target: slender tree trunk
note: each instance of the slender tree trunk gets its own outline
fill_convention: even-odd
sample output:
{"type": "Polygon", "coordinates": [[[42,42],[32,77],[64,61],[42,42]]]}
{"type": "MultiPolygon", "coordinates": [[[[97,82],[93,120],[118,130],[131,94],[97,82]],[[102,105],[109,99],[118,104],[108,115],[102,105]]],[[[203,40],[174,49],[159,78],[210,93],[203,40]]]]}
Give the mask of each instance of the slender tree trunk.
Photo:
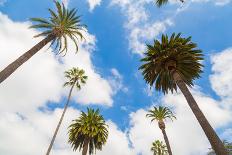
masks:
{"type": "Polygon", "coordinates": [[[82,155],[87,155],[88,148],[89,142],[89,138],[85,138],[83,146],[82,155]]]}
{"type": "Polygon", "coordinates": [[[69,104],[70,99],[71,97],[72,91],[74,87],[74,85],[72,85],[72,86],[69,93],[68,99],[65,106],[62,114],[58,124],[55,131],[49,146],[47,151],[46,155],[49,155],[55,140],[57,134],[63,119],[66,111],[69,104]]]}
{"type": "Polygon", "coordinates": [[[168,153],[170,155],[172,155],[172,153],[169,141],[165,130],[165,123],[163,121],[159,121],[158,123],[159,127],[161,130],[163,134],[164,139],[167,147],[168,153]]]}
{"type": "Polygon", "coordinates": [[[214,130],[211,126],[206,118],[198,106],[195,100],[187,87],[185,83],[180,76],[178,72],[174,71],[172,71],[173,78],[176,83],[181,91],[185,97],[191,109],[198,121],[207,137],[212,147],[217,155],[228,155],[228,154],[222,142],[214,130]]]}
{"type": "Polygon", "coordinates": [[[172,155],[172,153],[169,141],[165,130],[166,129],[162,130],[163,136],[167,147],[168,153],[170,155],[172,155]]]}
{"type": "Polygon", "coordinates": [[[0,72],[0,83],[1,83],[6,79],[18,68],[24,63],[28,60],[41,49],[48,43],[55,38],[55,35],[51,35],[53,34],[49,35],[33,47],[28,51],[22,55],[17,59],[10,64],[0,72]]]}

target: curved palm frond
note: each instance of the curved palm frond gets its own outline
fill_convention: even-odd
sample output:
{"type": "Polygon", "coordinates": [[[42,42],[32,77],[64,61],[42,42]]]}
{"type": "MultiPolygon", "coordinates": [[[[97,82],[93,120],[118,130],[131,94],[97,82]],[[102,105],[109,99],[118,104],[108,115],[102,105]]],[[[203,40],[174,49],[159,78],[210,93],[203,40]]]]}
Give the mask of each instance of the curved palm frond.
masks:
{"type": "MultiPolygon", "coordinates": [[[[168,3],[168,0],[156,0],[155,2],[158,7],[160,7],[168,3]]],[[[184,1],[185,0],[181,0],[179,1],[183,3],[184,1]]]]}
{"type": "Polygon", "coordinates": [[[157,120],[158,121],[162,121],[168,119],[172,120],[173,122],[173,119],[177,119],[176,118],[172,111],[167,107],[164,107],[161,106],[157,107],[153,107],[153,109],[148,111],[149,112],[146,116],[151,118],[151,121],[157,120]]]}
{"type": "Polygon", "coordinates": [[[73,67],[73,68],[65,72],[65,77],[66,77],[68,81],[64,83],[64,86],[70,86],[75,85],[77,89],[81,89],[81,85],[86,83],[87,78],[89,78],[85,75],[85,71],[82,69],[77,68],[73,67]]]}
{"type": "Polygon", "coordinates": [[[164,142],[157,140],[156,141],[152,143],[151,151],[153,152],[153,155],[168,155],[168,153],[166,145],[162,143],[164,142]]]}
{"type": "Polygon", "coordinates": [[[175,69],[180,75],[185,83],[189,86],[193,86],[193,80],[194,80],[200,77],[200,73],[202,73],[202,68],[203,66],[200,61],[203,60],[203,55],[201,50],[197,49],[196,50],[197,44],[191,42],[191,37],[185,38],[181,37],[181,33],[177,34],[173,33],[170,38],[166,35],[162,35],[161,40],[154,40],[154,45],[147,45],[147,50],[145,53],[145,57],[141,59],[142,64],[139,68],[142,72],[143,75],[146,82],[151,86],[155,85],[155,90],[162,91],[165,95],[169,90],[172,92],[177,90],[177,86],[170,72],[170,68],[167,68],[167,64],[171,62],[175,62],[175,69]]]}
{"type": "Polygon", "coordinates": [[[31,28],[44,29],[44,31],[34,37],[44,36],[53,35],[56,37],[51,41],[51,46],[54,45],[54,48],[57,52],[57,54],[61,54],[66,55],[68,46],[68,37],[74,43],[76,47],[76,51],[78,51],[78,46],[77,41],[78,43],[79,38],[82,39],[84,38],[82,34],[82,33],[84,29],[85,25],[81,24],[80,16],[76,15],[77,11],[76,9],[72,9],[70,10],[66,8],[65,7],[63,3],[62,4],[57,1],[54,1],[56,6],[56,11],[49,9],[48,8],[50,15],[49,19],[37,18],[31,18],[31,21],[37,23],[29,27],[31,28]]]}
{"type": "Polygon", "coordinates": [[[100,115],[99,110],[95,110],[88,107],[87,112],[88,113],[81,112],[81,116],[77,119],[73,121],[73,122],[69,127],[69,142],[71,145],[74,151],[75,151],[79,148],[80,151],[84,146],[84,143],[85,139],[89,139],[89,154],[93,154],[96,150],[102,150],[102,146],[106,143],[108,136],[108,127],[105,123],[105,121],[102,115],[100,115]]]}

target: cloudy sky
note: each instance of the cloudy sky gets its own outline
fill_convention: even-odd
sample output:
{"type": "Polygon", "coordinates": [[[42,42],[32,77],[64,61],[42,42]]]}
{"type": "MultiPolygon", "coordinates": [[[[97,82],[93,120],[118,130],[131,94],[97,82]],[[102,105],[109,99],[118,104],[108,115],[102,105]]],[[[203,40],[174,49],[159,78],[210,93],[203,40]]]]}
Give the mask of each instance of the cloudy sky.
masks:
{"type": "MultiPolygon", "coordinates": [[[[71,121],[79,116],[81,110],[86,112],[86,107],[99,108],[104,116],[109,126],[109,138],[102,151],[96,151],[100,155],[151,155],[150,149],[152,141],[159,139],[163,141],[161,132],[156,124],[145,118],[148,109],[155,105],[162,105],[169,106],[177,116],[177,120],[173,122],[167,122],[167,132],[174,155],[205,155],[210,147],[209,143],[181,93],[169,94],[165,96],[146,85],[138,69],[141,63],[139,62],[146,48],[145,44],[150,43],[155,39],[159,39],[162,33],[182,32],[185,37],[192,36],[192,39],[204,53],[204,72],[201,78],[195,81],[195,86],[191,90],[199,105],[220,137],[232,142],[232,67],[232,28],[232,0],[187,0],[183,5],[176,0],[170,0],[169,4],[161,8],[155,7],[154,0],[62,0],[68,8],[77,8],[84,24],[88,25],[88,31],[84,33],[86,40],[80,43],[80,51],[75,55],[75,45],[69,44],[69,52],[65,58],[52,54],[52,49],[44,48],[0,85],[0,155],[40,155],[45,153],[61,113],[69,90],[62,87],[64,81],[63,72],[73,66],[83,68],[89,77],[88,81],[81,91],[74,91],[71,104],[55,142],[51,155],[80,155],[80,152],[73,152],[67,142],[67,127],[71,121]]],[[[43,38],[32,38],[40,30],[28,29],[31,24],[28,18],[35,17],[48,17],[47,8],[54,8],[53,0],[0,0],[0,70],[43,38]]]]}

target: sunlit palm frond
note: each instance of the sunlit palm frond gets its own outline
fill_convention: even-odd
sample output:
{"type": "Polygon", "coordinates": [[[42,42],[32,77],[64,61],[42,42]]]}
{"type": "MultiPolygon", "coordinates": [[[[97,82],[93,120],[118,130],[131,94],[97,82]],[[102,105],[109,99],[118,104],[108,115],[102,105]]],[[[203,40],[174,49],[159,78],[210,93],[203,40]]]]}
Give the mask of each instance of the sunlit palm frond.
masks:
{"type": "Polygon", "coordinates": [[[77,52],[78,50],[78,40],[82,40],[84,38],[82,32],[83,34],[84,29],[86,26],[82,24],[81,23],[80,16],[76,15],[77,11],[76,9],[72,9],[70,10],[66,8],[65,8],[64,4],[62,4],[55,0],[56,10],[54,11],[48,8],[50,15],[49,19],[37,18],[31,18],[31,21],[36,23],[30,27],[33,28],[45,30],[39,34],[34,37],[36,37],[52,35],[56,36],[55,37],[51,43],[51,46],[54,46],[54,49],[58,52],[56,53],[66,55],[68,46],[68,40],[70,40],[75,44],[76,50],[77,52]]]}
{"type": "Polygon", "coordinates": [[[162,143],[164,142],[157,140],[156,141],[152,143],[151,151],[153,152],[153,155],[168,155],[168,153],[166,145],[162,143]]]}
{"type": "Polygon", "coordinates": [[[73,67],[73,68],[65,72],[65,77],[67,78],[67,82],[64,83],[64,86],[71,86],[75,85],[77,87],[75,88],[81,89],[81,85],[86,83],[87,78],[89,78],[85,75],[85,71],[82,69],[77,68],[73,67]]]}
{"type": "Polygon", "coordinates": [[[162,35],[161,40],[154,40],[154,43],[151,45],[147,45],[147,50],[145,53],[145,57],[141,59],[142,64],[139,69],[142,70],[143,77],[147,83],[151,86],[155,85],[155,90],[162,91],[165,95],[169,90],[172,92],[177,90],[177,87],[169,70],[166,66],[168,62],[172,61],[176,63],[175,69],[180,75],[184,82],[189,86],[193,86],[193,80],[194,80],[200,77],[200,73],[202,73],[202,69],[203,65],[201,64],[201,60],[203,60],[203,55],[201,50],[197,49],[197,44],[191,42],[191,37],[185,38],[181,37],[181,33],[177,34],[173,33],[170,38],[166,35],[162,35]]]}
{"type": "Polygon", "coordinates": [[[149,110],[147,115],[146,116],[150,118],[151,118],[152,121],[156,120],[157,121],[162,121],[168,119],[172,120],[175,119],[176,119],[176,118],[172,111],[167,107],[164,107],[161,106],[157,107],[153,107],[153,109],[149,110]]]}
{"type": "Polygon", "coordinates": [[[108,127],[105,123],[105,121],[102,115],[100,115],[99,110],[90,109],[88,108],[86,113],[82,111],[81,115],[78,119],[74,120],[72,124],[69,127],[69,142],[71,145],[74,151],[78,149],[81,150],[83,147],[85,138],[89,138],[89,154],[93,154],[96,150],[101,150],[103,145],[106,143],[108,136],[108,127]]]}

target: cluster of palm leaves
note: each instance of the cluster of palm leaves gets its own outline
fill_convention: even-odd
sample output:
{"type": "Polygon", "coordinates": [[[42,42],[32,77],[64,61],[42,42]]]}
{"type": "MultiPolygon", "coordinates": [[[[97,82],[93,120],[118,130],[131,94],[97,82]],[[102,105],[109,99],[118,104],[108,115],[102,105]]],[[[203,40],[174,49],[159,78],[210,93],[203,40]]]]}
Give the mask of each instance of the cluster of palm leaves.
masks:
{"type": "MultiPolygon", "coordinates": [[[[188,87],[192,87],[195,79],[199,78],[203,67],[200,60],[203,60],[203,56],[202,51],[197,48],[197,44],[192,42],[190,37],[182,37],[180,33],[178,34],[173,33],[170,37],[167,35],[162,35],[161,40],[157,40],[155,39],[153,44],[147,46],[147,50],[144,54],[144,58],[141,59],[142,64],[139,69],[141,70],[145,81],[152,87],[153,85],[157,91],[161,91],[165,94],[170,93],[174,93],[178,87],[185,97],[190,108],[197,119],[212,147],[212,151],[208,154],[227,155],[232,152],[232,144],[227,142],[222,142],[198,106],[188,87]]],[[[35,28],[43,29],[43,32],[34,37],[43,37],[45,38],[0,72],[0,83],[5,80],[23,64],[27,61],[41,49],[49,43],[58,54],[66,55],[68,47],[68,40],[70,40],[76,45],[76,51],[78,51],[78,40],[82,40],[84,38],[82,33],[85,29],[85,25],[81,23],[80,16],[76,16],[77,10],[75,9],[69,10],[62,4],[55,0],[56,11],[49,9],[50,16],[49,20],[38,18],[32,18],[31,20],[36,23],[30,27],[35,28]]],[[[80,117],[73,121],[73,122],[69,127],[69,142],[75,152],[77,149],[82,150],[82,155],[91,154],[95,153],[97,150],[101,150],[104,144],[106,143],[108,135],[108,128],[103,117],[98,110],[88,108],[86,113],[82,111],[80,117]]],[[[152,143],[151,151],[156,155],[172,155],[172,152],[168,137],[165,128],[165,121],[168,119],[172,120],[176,118],[172,111],[167,107],[158,106],[148,111],[147,117],[151,118],[151,121],[157,121],[158,125],[162,132],[165,141],[164,145],[162,141],[157,140],[152,143]]],[[[71,87],[69,93],[63,112],[56,128],[50,144],[47,151],[46,155],[49,155],[60,127],[61,125],[70,102],[71,96],[74,88],[80,90],[82,86],[86,83],[87,77],[84,70],[74,67],[64,73],[68,81],[63,85],[71,87]]],[[[159,7],[167,3],[169,0],[156,0],[157,7],[159,7]]]]}

